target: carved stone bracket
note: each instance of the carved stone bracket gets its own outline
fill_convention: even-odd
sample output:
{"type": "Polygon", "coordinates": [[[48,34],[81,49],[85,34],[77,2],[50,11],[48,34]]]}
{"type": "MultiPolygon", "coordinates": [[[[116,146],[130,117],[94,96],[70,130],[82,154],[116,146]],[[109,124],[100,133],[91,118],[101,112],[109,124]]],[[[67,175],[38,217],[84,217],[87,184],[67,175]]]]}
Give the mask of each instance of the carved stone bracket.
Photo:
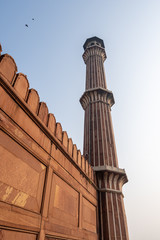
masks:
{"type": "Polygon", "coordinates": [[[90,89],[84,92],[84,93],[80,99],[80,102],[84,110],[86,109],[89,104],[89,103],[102,102],[107,104],[111,107],[113,106],[115,102],[114,97],[112,92],[106,89],[102,88],[93,88],[91,89],[90,89]]]}
{"type": "Polygon", "coordinates": [[[94,171],[96,172],[98,183],[98,191],[103,192],[107,192],[118,193],[123,195],[122,192],[122,187],[127,181],[128,183],[128,179],[124,169],[117,168],[115,167],[106,166],[102,166],[100,167],[93,167],[94,171]]]}

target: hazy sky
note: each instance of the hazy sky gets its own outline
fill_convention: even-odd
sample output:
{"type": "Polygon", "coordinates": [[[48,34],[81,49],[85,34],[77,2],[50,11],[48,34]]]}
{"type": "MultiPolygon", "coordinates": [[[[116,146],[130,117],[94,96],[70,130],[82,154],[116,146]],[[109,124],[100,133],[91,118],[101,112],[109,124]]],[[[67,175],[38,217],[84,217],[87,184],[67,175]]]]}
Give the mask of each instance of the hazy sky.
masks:
{"type": "Polygon", "coordinates": [[[83,50],[82,46],[87,38],[96,36],[104,40],[106,51],[108,58],[105,63],[105,67],[108,89],[113,91],[116,103],[112,108],[112,116],[119,162],[120,167],[126,169],[129,181],[124,187],[125,205],[128,222],[130,240],[160,240],[160,114],[160,15],[160,0],[35,0],[0,0],[0,41],[4,52],[9,54],[16,60],[18,71],[27,74],[31,88],[35,88],[39,93],[41,100],[46,102],[50,112],[54,113],[57,121],[61,122],[63,128],[82,151],[83,139],[83,117],[84,113],[80,105],[79,100],[84,91],[85,81],[85,65],[82,58],[83,50]],[[29,27],[25,27],[27,23],[29,27]]]}

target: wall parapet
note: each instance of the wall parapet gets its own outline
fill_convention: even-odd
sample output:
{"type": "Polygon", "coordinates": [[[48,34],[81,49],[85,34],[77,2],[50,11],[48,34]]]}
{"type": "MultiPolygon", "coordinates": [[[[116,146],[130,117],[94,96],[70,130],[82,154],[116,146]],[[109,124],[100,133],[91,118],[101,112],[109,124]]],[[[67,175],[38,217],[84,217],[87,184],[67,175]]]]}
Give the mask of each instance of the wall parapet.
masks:
{"type": "Polygon", "coordinates": [[[21,73],[17,73],[17,67],[15,62],[13,58],[7,54],[3,54],[5,55],[0,55],[0,82],[7,91],[32,119],[54,143],[58,149],[62,151],[67,157],[69,159],[75,164],[77,168],[80,168],[81,172],[95,184],[95,176],[93,170],[84,157],[73,142],[71,138],[68,138],[68,134],[65,130],[64,132],[60,123],[56,121],[54,114],[48,112],[48,108],[45,102],[40,102],[40,98],[38,92],[34,89],[29,87],[29,83],[26,75],[21,73]]]}
{"type": "Polygon", "coordinates": [[[41,101],[38,93],[35,89],[30,88],[27,76],[22,73],[18,73],[16,64],[13,58],[7,54],[1,55],[1,47],[0,50],[0,236],[5,240],[13,239],[38,240],[56,239],[97,240],[99,231],[97,226],[98,212],[98,200],[96,179],[92,168],[68,135],[66,131],[63,131],[61,124],[56,121],[54,114],[50,113],[46,103],[41,101]]]}

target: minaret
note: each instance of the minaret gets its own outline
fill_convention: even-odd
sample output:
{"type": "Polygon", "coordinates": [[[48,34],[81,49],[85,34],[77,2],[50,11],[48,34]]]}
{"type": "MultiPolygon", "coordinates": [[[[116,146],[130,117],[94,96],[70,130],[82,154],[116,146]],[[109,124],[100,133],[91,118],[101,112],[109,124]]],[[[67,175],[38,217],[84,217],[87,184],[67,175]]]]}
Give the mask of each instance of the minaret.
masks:
{"type": "Polygon", "coordinates": [[[123,184],[128,181],[124,169],[119,169],[118,163],[115,143],[111,115],[111,108],[114,103],[113,93],[107,89],[104,68],[103,64],[106,58],[105,46],[103,40],[96,37],[88,38],[84,45],[84,51],[83,58],[86,65],[86,84],[85,91],[80,100],[82,106],[85,112],[84,133],[84,155],[92,165],[94,170],[96,173],[98,187],[99,199],[99,232],[100,240],[129,240],[127,226],[126,217],[124,207],[122,189],[123,184]]]}

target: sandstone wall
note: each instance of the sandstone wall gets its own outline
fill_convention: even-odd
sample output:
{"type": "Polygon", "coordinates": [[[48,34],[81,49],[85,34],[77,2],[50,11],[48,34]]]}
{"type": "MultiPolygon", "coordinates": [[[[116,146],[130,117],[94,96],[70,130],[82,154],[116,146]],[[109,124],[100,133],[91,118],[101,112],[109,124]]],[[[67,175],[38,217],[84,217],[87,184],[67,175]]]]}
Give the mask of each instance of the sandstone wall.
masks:
{"type": "Polygon", "coordinates": [[[41,102],[37,91],[33,89],[29,89],[29,83],[25,75],[17,72],[16,64],[13,58],[7,54],[0,56],[0,240],[13,240],[20,239],[25,240],[64,239],[88,239],[93,240],[98,239],[97,198],[97,193],[93,170],[72,141],[68,136],[66,132],[62,130],[61,124],[56,122],[54,115],[48,112],[47,104],[41,102]]]}

